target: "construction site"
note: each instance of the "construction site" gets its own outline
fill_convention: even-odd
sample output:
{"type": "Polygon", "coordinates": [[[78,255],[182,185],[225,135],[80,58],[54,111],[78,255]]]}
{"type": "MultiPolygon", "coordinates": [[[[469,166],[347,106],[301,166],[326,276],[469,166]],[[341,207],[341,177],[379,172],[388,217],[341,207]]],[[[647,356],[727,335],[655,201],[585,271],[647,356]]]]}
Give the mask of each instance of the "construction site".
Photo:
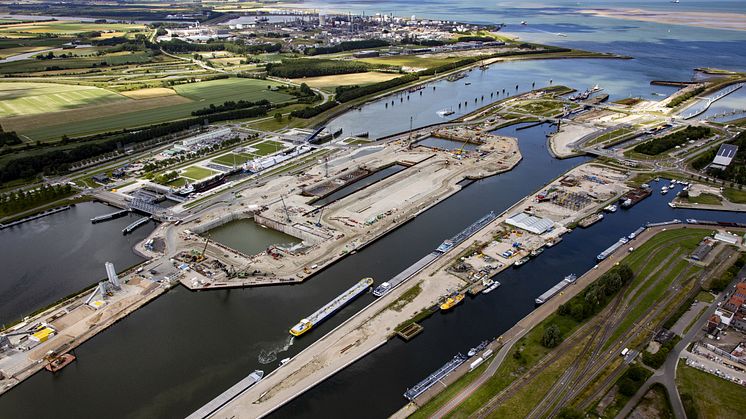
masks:
{"type": "Polygon", "coordinates": [[[300,282],[324,267],[374,241],[461,189],[461,182],[467,179],[479,179],[509,170],[519,163],[521,156],[516,139],[487,134],[466,127],[448,134],[459,145],[476,142],[479,146],[468,151],[463,147],[448,149],[423,146],[414,141],[395,141],[373,147],[354,158],[344,157],[333,160],[323,159],[315,166],[301,173],[284,175],[246,189],[229,204],[213,207],[194,216],[179,225],[173,247],[174,259],[181,269],[190,272],[180,280],[190,289],[204,289],[300,282]],[[242,249],[217,239],[216,228],[237,223],[250,224],[251,231],[263,229],[281,233],[279,237],[242,249]]]}
{"type": "Polygon", "coordinates": [[[476,295],[486,287],[482,280],[514,266],[519,260],[540,257],[542,248],[556,244],[572,223],[596,211],[629,189],[624,183],[629,175],[612,168],[595,164],[585,164],[572,170],[535,193],[525,198],[475,231],[470,231],[469,237],[428,260],[426,264],[410,271],[400,285],[381,296],[378,300],[297,355],[292,362],[279,368],[217,413],[218,417],[228,417],[238,412],[248,416],[262,416],[295,397],[298,393],[374,350],[396,335],[397,330],[403,330],[435,311],[456,294],[469,292],[476,295]],[[408,296],[413,289],[419,290],[412,299],[408,296]]]}

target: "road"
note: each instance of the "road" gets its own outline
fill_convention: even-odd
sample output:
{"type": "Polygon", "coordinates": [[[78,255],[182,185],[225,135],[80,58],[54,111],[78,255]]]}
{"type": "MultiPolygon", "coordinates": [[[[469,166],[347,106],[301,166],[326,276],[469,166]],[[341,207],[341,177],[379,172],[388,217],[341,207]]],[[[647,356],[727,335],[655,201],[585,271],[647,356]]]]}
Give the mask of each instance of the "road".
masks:
{"type": "MultiPolygon", "coordinates": [[[[629,401],[616,417],[616,419],[625,419],[629,414],[637,405],[653,384],[659,383],[663,385],[667,391],[673,412],[676,418],[687,418],[684,409],[675,381],[678,362],[682,352],[694,339],[697,335],[704,327],[707,320],[714,313],[718,307],[718,302],[721,301],[721,293],[700,316],[687,333],[673,349],[669,354],[663,366],[658,369],[643,385],[633,397],[629,401]]],[[[735,284],[735,280],[725,289],[729,289],[735,284]]]]}

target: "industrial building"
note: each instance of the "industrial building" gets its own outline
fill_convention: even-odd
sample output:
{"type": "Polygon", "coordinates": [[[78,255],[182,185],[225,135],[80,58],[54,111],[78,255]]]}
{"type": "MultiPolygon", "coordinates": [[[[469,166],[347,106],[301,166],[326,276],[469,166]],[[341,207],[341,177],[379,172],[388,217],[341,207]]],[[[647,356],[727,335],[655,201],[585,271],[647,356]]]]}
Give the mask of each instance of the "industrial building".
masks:
{"type": "Polygon", "coordinates": [[[730,165],[738,150],[738,146],[730,144],[722,144],[719,149],[714,159],[710,166],[712,168],[723,170],[730,165]]]}
{"type": "Polygon", "coordinates": [[[536,217],[527,213],[521,212],[506,219],[505,223],[515,227],[535,234],[540,235],[552,229],[554,225],[554,223],[551,219],[536,217]]]}

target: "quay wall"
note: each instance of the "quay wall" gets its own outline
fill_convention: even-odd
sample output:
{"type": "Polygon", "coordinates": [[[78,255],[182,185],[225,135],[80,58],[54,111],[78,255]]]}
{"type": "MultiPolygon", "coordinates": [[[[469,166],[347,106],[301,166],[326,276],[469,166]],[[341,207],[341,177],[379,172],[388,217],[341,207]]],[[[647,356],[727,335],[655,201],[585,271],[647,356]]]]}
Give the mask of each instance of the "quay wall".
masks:
{"type": "Polygon", "coordinates": [[[292,236],[298,238],[299,238],[308,243],[313,244],[317,243],[328,238],[317,235],[309,231],[304,230],[292,225],[287,224],[270,219],[259,214],[253,214],[253,218],[256,223],[292,236]]]}

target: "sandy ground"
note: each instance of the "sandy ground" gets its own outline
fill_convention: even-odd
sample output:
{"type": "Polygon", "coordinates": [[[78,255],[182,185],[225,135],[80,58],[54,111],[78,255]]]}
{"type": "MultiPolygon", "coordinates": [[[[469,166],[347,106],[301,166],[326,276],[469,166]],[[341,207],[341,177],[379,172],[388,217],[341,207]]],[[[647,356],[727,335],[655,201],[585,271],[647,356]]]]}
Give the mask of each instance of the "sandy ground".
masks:
{"type": "Polygon", "coordinates": [[[361,73],[347,74],[328,76],[311,77],[294,79],[292,81],[299,84],[304,83],[311,87],[318,88],[322,88],[333,87],[342,85],[369,84],[385,81],[398,77],[401,74],[394,73],[366,72],[368,73],[361,73]]]}
{"type": "Polygon", "coordinates": [[[121,92],[122,95],[134,99],[147,99],[157,97],[170,96],[178,94],[172,89],[168,88],[147,88],[143,89],[139,89],[125,92],[121,92]]]}
{"type": "Polygon", "coordinates": [[[676,13],[662,10],[656,11],[640,9],[589,9],[580,11],[583,13],[604,17],[627,20],[631,20],[692,26],[717,29],[738,30],[746,30],[746,14],[742,13],[722,13],[698,11],[676,11],[676,13]]]}
{"type": "Polygon", "coordinates": [[[553,153],[560,158],[572,156],[576,154],[570,144],[599,129],[574,123],[563,123],[560,130],[550,138],[550,146],[553,153]]]}

